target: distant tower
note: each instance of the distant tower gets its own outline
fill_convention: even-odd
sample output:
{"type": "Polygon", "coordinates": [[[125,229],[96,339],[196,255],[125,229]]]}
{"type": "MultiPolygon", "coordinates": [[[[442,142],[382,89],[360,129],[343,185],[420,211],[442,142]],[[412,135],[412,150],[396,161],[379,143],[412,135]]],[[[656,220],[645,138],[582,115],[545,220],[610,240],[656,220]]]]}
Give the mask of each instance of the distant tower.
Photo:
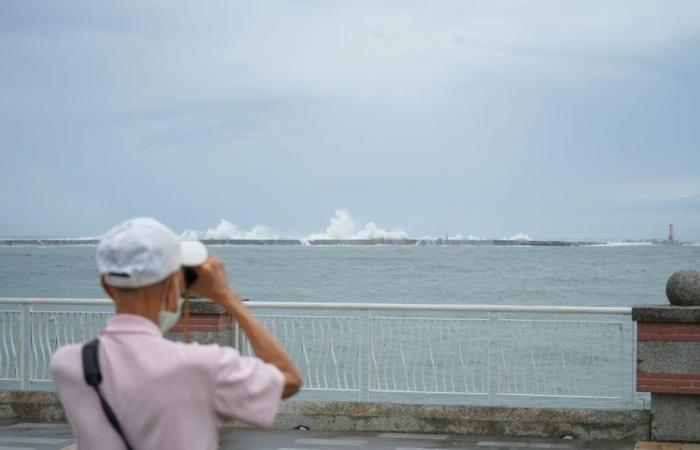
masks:
{"type": "Polygon", "coordinates": [[[673,224],[670,224],[669,227],[669,233],[668,240],[669,242],[673,242],[674,240],[674,235],[673,224]]]}

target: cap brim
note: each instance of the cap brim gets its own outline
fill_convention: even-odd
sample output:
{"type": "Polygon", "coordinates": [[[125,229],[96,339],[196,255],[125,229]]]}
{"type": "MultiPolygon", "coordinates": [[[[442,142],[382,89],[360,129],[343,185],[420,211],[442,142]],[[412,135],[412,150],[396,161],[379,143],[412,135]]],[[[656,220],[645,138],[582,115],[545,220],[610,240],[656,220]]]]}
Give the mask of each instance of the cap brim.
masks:
{"type": "Polygon", "coordinates": [[[194,241],[180,241],[181,257],[181,265],[190,267],[199,266],[205,263],[208,257],[208,250],[202,242],[198,241],[194,241]]]}

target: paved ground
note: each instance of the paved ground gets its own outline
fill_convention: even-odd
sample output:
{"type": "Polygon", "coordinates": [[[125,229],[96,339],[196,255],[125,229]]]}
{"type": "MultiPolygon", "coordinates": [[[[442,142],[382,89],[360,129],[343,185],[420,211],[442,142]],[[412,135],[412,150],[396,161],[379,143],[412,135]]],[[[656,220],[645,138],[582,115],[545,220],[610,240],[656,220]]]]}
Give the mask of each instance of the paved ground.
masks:
{"type": "MultiPolygon", "coordinates": [[[[600,450],[634,450],[634,441],[594,441],[492,438],[468,436],[424,434],[372,433],[348,433],[301,431],[267,431],[234,429],[228,428],[222,431],[220,447],[223,450],[345,450],[356,448],[379,450],[412,450],[435,449],[468,450],[577,450],[581,449],[600,450]]],[[[17,423],[17,424],[0,425],[0,450],[75,450],[71,429],[64,424],[17,423]]]]}
{"type": "Polygon", "coordinates": [[[586,441],[572,440],[514,439],[432,434],[382,433],[352,433],[297,431],[279,431],[233,430],[229,429],[222,433],[221,448],[229,450],[257,449],[264,450],[348,450],[352,448],[361,448],[379,450],[417,450],[421,449],[482,450],[531,450],[535,449],[558,450],[576,450],[580,449],[603,450],[634,450],[634,441],[586,441]]]}
{"type": "Polygon", "coordinates": [[[69,426],[62,424],[17,423],[17,424],[0,426],[0,450],[25,450],[29,449],[44,450],[72,449],[74,442],[72,433],[69,426]]]}

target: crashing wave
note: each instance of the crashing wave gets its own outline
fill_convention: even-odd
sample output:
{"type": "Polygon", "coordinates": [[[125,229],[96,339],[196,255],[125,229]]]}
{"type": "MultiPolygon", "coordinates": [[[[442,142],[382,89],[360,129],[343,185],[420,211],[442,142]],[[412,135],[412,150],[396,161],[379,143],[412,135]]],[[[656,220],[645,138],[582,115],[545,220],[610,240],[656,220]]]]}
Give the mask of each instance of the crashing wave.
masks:
{"type": "Polygon", "coordinates": [[[654,244],[651,242],[635,242],[615,241],[610,241],[600,244],[595,244],[594,246],[617,247],[623,247],[644,246],[650,246],[654,244]]]}
{"type": "Polygon", "coordinates": [[[270,229],[262,225],[255,225],[251,230],[247,231],[240,230],[233,224],[225,219],[221,219],[215,228],[200,232],[195,230],[187,229],[180,235],[181,239],[191,240],[204,239],[218,239],[222,240],[229,239],[234,239],[238,240],[243,239],[251,240],[260,239],[278,239],[279,237],[270,229]]]}
{"type": "Polygon", "coordinates": [[[352,217],[348,211],[344,209],[335,210],[334,216],[330,219],[329,224],[325,231],[321,233],[314,233],[306,237],[305,240],[329,240],[352,239],[389,239],[393,240],[408,239],[408,234],[399,229],[389,231],[378,227],[373,222],[369,222],[359,229],[357,222],[352,217]]]}
{"type": "Polygon", "coordinates": [[[526,235],[522,233],[519,233],[515,235],[508,238],[509,237],[504,237],[503,240],[520,241],[533,241],[533,239],[527,235],[526,235]]]}

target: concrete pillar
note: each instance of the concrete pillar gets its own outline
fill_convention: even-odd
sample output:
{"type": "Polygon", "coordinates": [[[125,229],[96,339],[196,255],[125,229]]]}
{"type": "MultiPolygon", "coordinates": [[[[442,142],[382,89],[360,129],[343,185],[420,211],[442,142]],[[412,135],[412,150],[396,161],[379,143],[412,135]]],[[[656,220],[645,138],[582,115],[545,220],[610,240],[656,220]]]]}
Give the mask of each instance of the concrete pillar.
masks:
{"type": "MultiPolygon", "coordinates": [[[[190,299],[190,310],[189,327],[190,341],[202,344],[211,344],[215,343],[221,345],[233,346],[234,342],[234,334],[232,317],[221,306],[210,300],[200,298],[190,299]]],[[[169,339],[177,341],[182,340],[183,330],[183,319],[182,317],[167,335],[169,339]]]]}
{"type": "Polygon", "coordinates": [[[637,392],[651,392],[651,437],[653,441],[700,442],[700,306],[690,306],[655,305],[633,307],[632,316],[638,327],[637,366],[637,392]]]}

